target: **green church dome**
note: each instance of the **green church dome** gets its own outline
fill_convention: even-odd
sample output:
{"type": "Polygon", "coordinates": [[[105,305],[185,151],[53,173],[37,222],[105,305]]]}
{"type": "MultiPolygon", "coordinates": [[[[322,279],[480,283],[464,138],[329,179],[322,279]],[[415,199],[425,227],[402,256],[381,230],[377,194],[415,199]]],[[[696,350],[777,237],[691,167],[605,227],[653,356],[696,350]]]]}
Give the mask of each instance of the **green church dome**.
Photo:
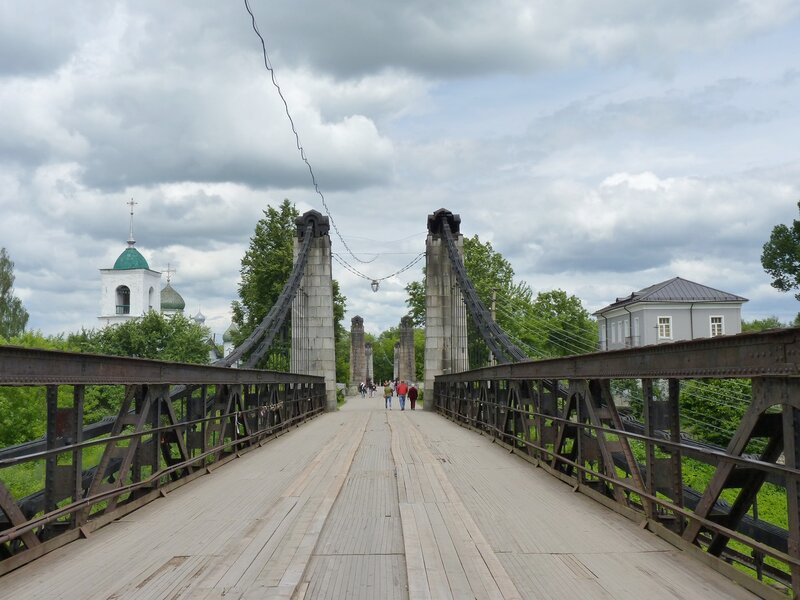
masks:
{"type": "Polygon", "coordinates": [[[185,307],[185,302],[181,295],[172,287],[170,283],[167,283],[165,287],[161,291],[160,295],[161,299],[161,310],[178,310],[182,311],[185,307]]]}
{"type": "Polygon", "coordinates": [[[235,323],[231,323],[231,324],[223,334],[223,343],[229,343],[234,341],[234,335],[239,334],[239,329],[235,323]]]}
{"type": "Polygon", "coordinates": [[[115,270],[149,269],[148,263],[139,251],[132,247],[127,247],[120,255],[116,261],[113,268],[115,270]]]}

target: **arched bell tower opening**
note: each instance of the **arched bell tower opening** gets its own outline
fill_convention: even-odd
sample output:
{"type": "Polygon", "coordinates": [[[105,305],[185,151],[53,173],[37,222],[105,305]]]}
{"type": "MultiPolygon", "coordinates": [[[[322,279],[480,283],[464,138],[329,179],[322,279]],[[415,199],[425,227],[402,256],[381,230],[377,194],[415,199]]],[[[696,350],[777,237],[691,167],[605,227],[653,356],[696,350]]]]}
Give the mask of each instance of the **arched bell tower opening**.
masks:
{"type": "Polygon", "coordinates": [[[130,290],[128,286],[124,285],[121,285],[116,288],[116,315],[126,315],[130,314],[130,290]]]}

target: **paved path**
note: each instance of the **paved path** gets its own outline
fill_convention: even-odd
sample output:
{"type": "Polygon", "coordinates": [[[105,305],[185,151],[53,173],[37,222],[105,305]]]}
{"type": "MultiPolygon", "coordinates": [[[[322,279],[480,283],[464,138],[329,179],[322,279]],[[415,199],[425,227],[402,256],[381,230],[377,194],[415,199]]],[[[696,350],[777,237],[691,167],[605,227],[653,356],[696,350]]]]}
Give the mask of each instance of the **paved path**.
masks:
{"type": "Polygon", "coordinates": [[[265,598],[396,599],[529,598],[708,599],[753,598],[751,594],[654,536],[478,435],[426,411],[384,411],[381,398],[351,398],[340,412],[325,414],[96,532],[88,539],[74,542],[0,579],[0,599],[246,599],[265,598]]]}

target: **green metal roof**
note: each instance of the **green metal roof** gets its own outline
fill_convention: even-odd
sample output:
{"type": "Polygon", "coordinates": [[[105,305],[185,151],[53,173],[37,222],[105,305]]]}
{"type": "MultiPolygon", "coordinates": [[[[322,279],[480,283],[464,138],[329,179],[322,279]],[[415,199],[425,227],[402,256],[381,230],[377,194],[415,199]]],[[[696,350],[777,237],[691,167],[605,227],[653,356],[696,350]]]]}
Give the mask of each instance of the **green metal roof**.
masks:
{"type": "Polygon", "coordinates": [[[120,255],[116,261],[113,268],[115,270],[149,269],[148,263],[138,250],[132,247],[127,247],[120,255]]]}
{"type": "Polygon", "coordinates": [[[183,310],[185,307],[185,301],[177,291],[168,283],[161,291],[161,306],[162,310],[183,310]]]}

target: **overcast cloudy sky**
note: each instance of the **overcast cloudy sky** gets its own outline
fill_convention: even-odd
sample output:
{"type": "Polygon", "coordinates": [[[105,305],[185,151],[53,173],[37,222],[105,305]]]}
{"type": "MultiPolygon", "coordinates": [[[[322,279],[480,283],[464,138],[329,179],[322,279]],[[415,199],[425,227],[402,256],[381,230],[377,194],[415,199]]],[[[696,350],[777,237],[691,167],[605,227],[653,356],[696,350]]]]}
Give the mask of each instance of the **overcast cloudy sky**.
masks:
{"type": "MultiPolygon", "coordinates": [[[[426,215],[442,206],[462,215],[462,232],[491,242],[536,291],[562,288],[579,296],[591,311],[623,295],[676,275],[750,298],[742,313],[747,320],[773,315],[790,321],[800,308],[794,297],[772,289],[758,259],[773,226],[796,218],[800,187],[800,4],[794,0],[489,0],[250,1],[304,145],[341,235],[358,256],[375,261],[358,267],[371,278],[391,274],[424,250],[426,215]]],[[[296,150],[283,106],[264,69],[259,43],[242,2],[60,2],[0,0],[0,241],[16,263],[16,291],[30,313],[30,327],[49,334],[97,326],[101,268],[111,268],[128,238],[127,200],[136,199],[136,244],[154,269],[177,268],[173,281],[192,315],[201,309],[217,334],[228,326],[243,253],[263,208],[289,197],[300,210],[323,209],[296,150]]],[[[397,323],[406,310],[404,284],[421,276],[421,265],[382,284],[378,293],[334,262],[334,271],[348,300],[348,319],[359,313],[373,334],[397,323]]],[[[341,241],[333,235],[333,251],[347,256],[341,241]]]]}

